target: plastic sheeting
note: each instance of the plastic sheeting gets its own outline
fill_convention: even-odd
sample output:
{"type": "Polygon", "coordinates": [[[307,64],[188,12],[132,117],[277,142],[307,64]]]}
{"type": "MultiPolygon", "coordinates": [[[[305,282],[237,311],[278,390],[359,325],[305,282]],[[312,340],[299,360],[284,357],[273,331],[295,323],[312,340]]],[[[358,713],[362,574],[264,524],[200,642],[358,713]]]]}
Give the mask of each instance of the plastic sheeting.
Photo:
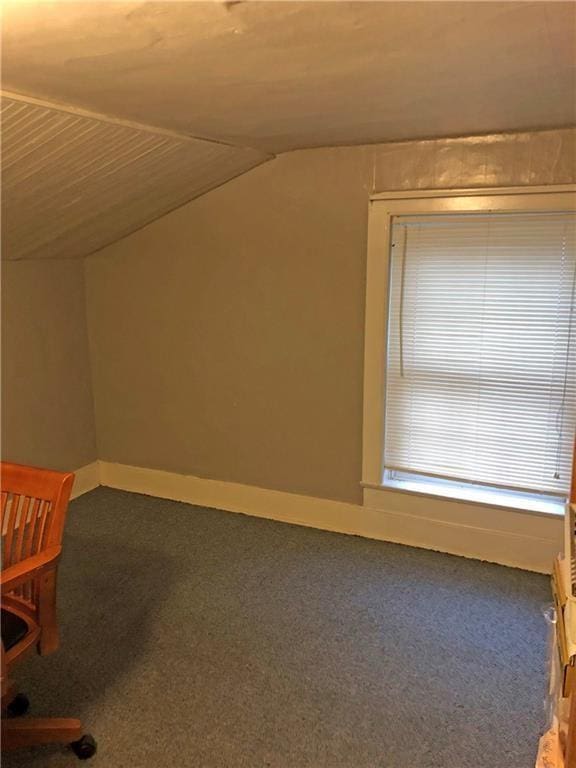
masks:
{"type": "Polygon", "coordinates": [[[374,147],[374,192],[400,190],[474,188],[479,187],[566,184],[576,182],[576,129],[556,130],[528,133],[501,134],[385,144],[374,147]]]}

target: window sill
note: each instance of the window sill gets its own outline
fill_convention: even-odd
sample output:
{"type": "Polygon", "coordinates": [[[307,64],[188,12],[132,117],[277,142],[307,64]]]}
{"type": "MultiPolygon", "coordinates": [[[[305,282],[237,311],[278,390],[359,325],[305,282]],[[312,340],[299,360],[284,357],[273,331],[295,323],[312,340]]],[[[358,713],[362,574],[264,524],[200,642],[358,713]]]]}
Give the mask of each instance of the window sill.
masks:
{"type": "Polygon", "coordinates": [[[546,516],[563,516],[565,512],[565,504],[562,500],[551,497],[539,497],[531,494],[498,489],[487,489],[479,487],[456,484],[438,483],[433,480],[411,478],[409,479],[387,479],[380,485],[373,485],[365,484],[366,487],[387,491],[392,491],[444,499],[492,507],[496,507],[546,516]]]}

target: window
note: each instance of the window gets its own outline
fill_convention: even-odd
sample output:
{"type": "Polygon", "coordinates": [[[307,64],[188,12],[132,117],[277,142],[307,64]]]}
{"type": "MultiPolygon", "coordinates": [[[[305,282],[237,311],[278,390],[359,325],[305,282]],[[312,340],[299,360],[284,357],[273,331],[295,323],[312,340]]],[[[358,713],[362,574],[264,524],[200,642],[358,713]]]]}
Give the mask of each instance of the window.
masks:
{"type": "MultiPolygon", "coordinates": [[[[379,341],[381,347],[380,410],[367,403],[365,418],[381,418],[381,429],[365,429],[365,452],[374,447],[374,433],[380,443],[373,457],[364,456],[369,484],[528,509],[551,510],[565,499],[569,490],[576,419],[576,217],[569,194],[500,195],[437,197],[430,201],[419,200],[375,202],[372,206],[385,205],[385,239],[371,232],[373,259],[376,239],[379,245],[380,293],[384,322],[379,341]]],[[[375,370],[368,357],[376,335],[367,323],[367,377],[375,370]]],[[[374,284],[368,286],[368,324],[377,296],[374,284]]],[[[366,382],[366,395],[374,397],[374,381],[366,382]]]]}

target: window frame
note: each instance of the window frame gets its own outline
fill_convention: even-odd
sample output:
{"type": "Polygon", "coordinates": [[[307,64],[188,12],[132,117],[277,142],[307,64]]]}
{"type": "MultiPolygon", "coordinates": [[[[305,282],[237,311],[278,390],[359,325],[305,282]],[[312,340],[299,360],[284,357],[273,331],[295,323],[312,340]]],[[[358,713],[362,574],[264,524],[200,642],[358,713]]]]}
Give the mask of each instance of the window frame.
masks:
{"type": "MultiPolygon", "coordinates": [[[[390,492],[390,487],[384,483],[384,420],[388,326],[391,223],[393,216],[412,215],[496,212],[511,212],[526,213],[552,211],[576,211],[576,184],[562,185],[384,192],[371,196],[369,207],[365,322],[362,458],[362,476],[361,485],[364,489],[364,502],[372,505],[380,490],[383,494],[390,492]]],[[[402,493],[422,495],[422,492],[398,489],[402,493]]],[[[478,501],[473,503],[492,507],[501,505],[478,501]]],[[[433,493],[434,497],[449,498],[454,502],[454,497],[433,493]]],[[[502,503],[506,508],[521,509],[510,503],[502,503]]],[[[535,514],[552,514],[535,510],[535,514]]]]}

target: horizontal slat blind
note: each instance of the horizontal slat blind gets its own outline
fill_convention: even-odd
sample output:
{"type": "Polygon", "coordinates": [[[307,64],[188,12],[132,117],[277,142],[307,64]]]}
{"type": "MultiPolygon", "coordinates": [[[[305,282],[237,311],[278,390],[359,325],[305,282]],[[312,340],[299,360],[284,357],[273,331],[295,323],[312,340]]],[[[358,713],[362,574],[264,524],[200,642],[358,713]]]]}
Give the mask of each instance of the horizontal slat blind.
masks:
{"type": "Polygon", "coordinates": [[[576,321],[574,303],[576,271],[576,219],[573,213],[515,214],[397,217],[393,220],[385,415],[385,468],[529,491],[564,494],[568,493],[576,415],[576,321]]]}

